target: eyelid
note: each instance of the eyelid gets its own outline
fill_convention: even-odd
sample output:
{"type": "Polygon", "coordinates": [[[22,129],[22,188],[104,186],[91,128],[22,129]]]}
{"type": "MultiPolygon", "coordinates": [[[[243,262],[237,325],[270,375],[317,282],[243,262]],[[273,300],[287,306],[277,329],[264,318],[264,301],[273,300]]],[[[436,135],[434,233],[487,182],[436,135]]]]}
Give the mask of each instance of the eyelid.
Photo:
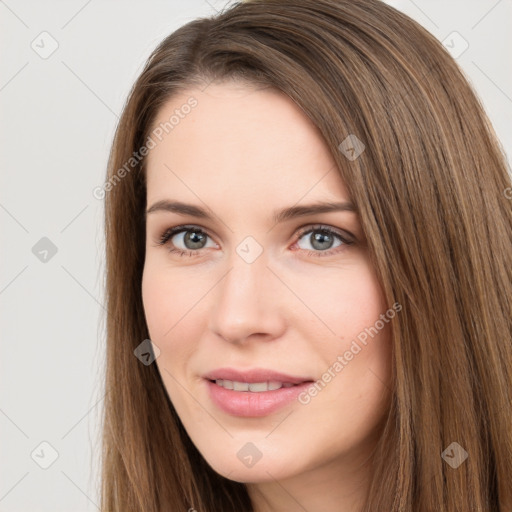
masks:
{"type": "Polygon", "coordinates": [[[174,236],[182,232],[189,230],[194,230],[203,233],[209,237],[210,239],[214,240],[214,237],[211,236],[208,230],[198,225],[194,224],[186,224],[182,225],[178,225],[170,228],[165,229],[162,234],[157,237],[156,241],[157,245],[164,245],[174,236]]]}
{"type": "Polygon", "coordinates": [[[320,223],[314,224],[310,224],[312,223],[299,227],[297,230],[297,237],[300,238],[306,234],[313,231],[318,231],[325,230],[334,234],[338,236],[347,244],[355,243],[356,238],[353,234],[348,231],[325,224],[320,223]]]}

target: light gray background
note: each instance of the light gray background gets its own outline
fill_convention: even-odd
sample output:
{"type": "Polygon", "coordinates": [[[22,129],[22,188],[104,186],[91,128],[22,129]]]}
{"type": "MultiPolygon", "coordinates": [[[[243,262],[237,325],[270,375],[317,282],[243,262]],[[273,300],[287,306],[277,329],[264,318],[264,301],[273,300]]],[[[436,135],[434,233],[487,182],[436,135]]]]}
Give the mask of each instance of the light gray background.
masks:
{"type": "MultiPolygon", "coordinates": [[[[225,0],[161,1],[82,0],[37,2],[33,1],[0,0],[1,42],[3,53],[0,78],[1,132],[1,170],[0,207],[2,262],[0,268],[1,343],[0,434],[1,438],[0,511],[95,511],[99,502],[99,424],[103,396],[101,379],[104,359],[103,304],[101,289],[103,266],[102,202],[93,197],[92,190],[103,183],[107,158],[116,123],[129,90],[151,50],[169,33],[193,18],[210,15],[225,4],[225,0]],[[57,253],[45,253],[44,236],[55,245],[57,253]],[[53,44],[59,47],[48,57],[53,44]]],[[[474,1],[388,0],[390,4],[417,20],[442,42],[456,30],[470,46],[457,59],[482,100],[507,154],[512,154],[512,113],[511,38],[512,0],[474,1]]],[[[454,49],[460,51],[462,39],[454,39],[454,49]]]]}

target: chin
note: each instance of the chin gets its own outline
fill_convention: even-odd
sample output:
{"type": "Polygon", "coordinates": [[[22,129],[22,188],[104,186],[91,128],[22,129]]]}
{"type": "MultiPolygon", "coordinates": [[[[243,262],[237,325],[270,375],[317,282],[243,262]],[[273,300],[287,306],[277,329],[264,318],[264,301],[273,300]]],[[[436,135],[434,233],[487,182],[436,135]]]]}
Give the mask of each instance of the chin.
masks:
{"type": "Polygon", "coordinates": [[[264,456],[250,467],[249,462],[244,463],[236,457],[233,459],[206,459],[211,468],[220,475],[230,480],[242,483],[261,483],[285,479],[291,477],[295,474],[292,470],[293,461],[287,461],[282,459],[275,461],[268,459],[264,462],[264,456]]]}

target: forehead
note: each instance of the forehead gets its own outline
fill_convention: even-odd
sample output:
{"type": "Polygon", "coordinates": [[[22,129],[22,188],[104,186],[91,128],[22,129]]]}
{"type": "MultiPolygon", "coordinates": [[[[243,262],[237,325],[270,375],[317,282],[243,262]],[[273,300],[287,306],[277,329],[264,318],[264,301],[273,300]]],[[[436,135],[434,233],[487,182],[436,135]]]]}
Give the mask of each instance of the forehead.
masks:
{"type": "Polygon", "coordinates": [[[241,206],[258,198],[278,204],[298,201],[305,196],[309,199],[348,199],[344,186],[336,168],[335,162],[317,128],[294,102],[284,94],[273,89],[262,89],[228,82],[221,84],[210,84],[204,91],[192,88],[174,95],[160,110],[150,132],[161,137],[152,136],[156,144],[148,153],[147,168],[148,201],[163,199],[167,195],[191,198],[220,196],[223,201],[236,202],[241,206]]]}

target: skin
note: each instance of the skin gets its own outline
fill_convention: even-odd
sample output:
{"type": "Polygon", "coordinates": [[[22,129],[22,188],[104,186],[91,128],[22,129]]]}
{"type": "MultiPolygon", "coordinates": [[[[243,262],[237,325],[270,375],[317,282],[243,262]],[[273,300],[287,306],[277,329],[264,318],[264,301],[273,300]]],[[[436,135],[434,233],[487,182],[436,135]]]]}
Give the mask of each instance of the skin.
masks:
{"type": "Polygon", "coordinates": [[[290,99],[278,91],[227,82],[210,84],[204,91],[192,88],[171,98],[162,108],[154,125],[164,122],[192,96],[199,102],[149,153],[147,163],[147,208],[161,200],[176,200],[207,208],[214,214],[213,221],[162,210],[147,214],[146,256],[142,283],[144,308],[151,340],[161,350],[156,362],[168,394],[190,438],[214,470],[230,479],[246,483],[256,511],[313,510],[350,512],[358,510],[367,492],[369,467],[367,463],[378,438],[379,426],[389,408],[391,369],[390,324],[386,324],[318,394],[305,405],[297,401],[263,418],[243,418],[224,413],[210,399],[202,375],[219,367],[262,368],[319,379],[365,328],[371,327],[388,308],[368,258],[363,232],[356,212],[338,211],[293,218],[275,225],[270,213],[289,206],[325,201],[351,201],[333,159],[317,129],[290,99]],[[199,227],[208,235],[201,248],[186,243],[182,232],[163,245],[157,244],[165,230],[183,223],[199,227]],[[315,245],[311,234],[300,235],[299,228],[320,225],[354,235],[354,244],[344,244],[335,236],[323,246],[315,245]],[[250,264],[236,253],[236,248],[248,235],[254,238],[264,251],[250,264]],[[263,454],[256,464],[247,468],[236,454],[249,441],[263,454]],[[193,256],[180,256],[168,250],[173,247],[196,252],[193,256]]]}

